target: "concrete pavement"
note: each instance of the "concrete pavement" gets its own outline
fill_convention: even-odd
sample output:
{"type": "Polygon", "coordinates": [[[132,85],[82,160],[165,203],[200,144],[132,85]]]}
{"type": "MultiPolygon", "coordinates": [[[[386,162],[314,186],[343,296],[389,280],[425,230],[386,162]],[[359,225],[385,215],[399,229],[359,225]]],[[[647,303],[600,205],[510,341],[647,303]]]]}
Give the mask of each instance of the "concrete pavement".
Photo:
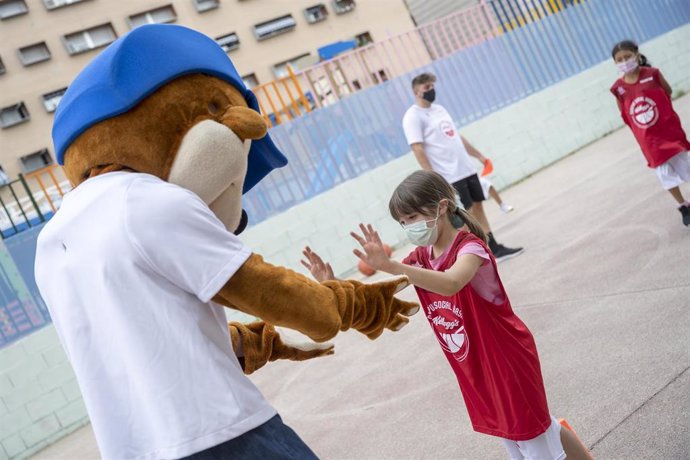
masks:
{"type": "MultiPolygon", "coordinates": [[[[525,254],[501,264],[499,269],[515,309],[532,331],[539,349],[550,407],[554,416],[566,418],[597,458],[638,459],[690,459],[690,229],[683,226],[672,200],[645,164],[631,133],[626,129],[614,133],[501,193],[517,210],[502,217],[494,203],[486,203],[496,236],[505,244],[526,246],[525,254]]],[[[353,332],[336,337],[336,355],[304,363],[278,362],[268,366],[251,377],[286,420],[322,458],[341,459],[445,458],[502,459],[506,456],[499,440],[473,432],[454,377],[423,317],[418,314],[404,331],[386,334],[373,342],[353,332]]],[[[89,426],[36,455],[44,459],[89,458],[98,456],[89,426]]],[[[690,127],[690,95],[674,101],[687,132],[690,127]]],[[[402,293],[403,298],[416,298],[412,288],[402,293]]],[[[395,257],[403,257],[410,248],[396,251],[395,257]]],[[[690,185],[681,190],[690,197],[690,185]]]]}

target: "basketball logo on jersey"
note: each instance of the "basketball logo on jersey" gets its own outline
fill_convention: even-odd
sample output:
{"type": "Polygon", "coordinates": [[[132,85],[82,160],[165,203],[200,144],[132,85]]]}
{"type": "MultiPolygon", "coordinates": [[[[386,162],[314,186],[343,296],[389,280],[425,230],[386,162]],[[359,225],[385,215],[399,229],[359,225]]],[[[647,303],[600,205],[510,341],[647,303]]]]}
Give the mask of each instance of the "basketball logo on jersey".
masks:
{"type": "Polygon", "coordinates": [[[450,353],[456,361],[461,362],[465,360],[468,354],[469,348],[469,342],[463,323],[461,309],[446,300],[432,302],[427,308],[427,317],[436,332],[437,338],[442,348],[446,353],[450,353]]]}
{"type": "Polygon", "coordinates": [[[440,122],[439,127],[444,134],[448,137],[452,138],[455,134],[455,132],[453,124],[446,120],[444,120],[440,122]]]}
{"type": "Polygon", "coordinates": [[[641,96],[634,99],[630,104],[629,113],[630,117],[637,126],[641,128],[648,128],[654,125],[657,121],[659,117],[659,113],[657,105],[651,98],[641,96]]]}

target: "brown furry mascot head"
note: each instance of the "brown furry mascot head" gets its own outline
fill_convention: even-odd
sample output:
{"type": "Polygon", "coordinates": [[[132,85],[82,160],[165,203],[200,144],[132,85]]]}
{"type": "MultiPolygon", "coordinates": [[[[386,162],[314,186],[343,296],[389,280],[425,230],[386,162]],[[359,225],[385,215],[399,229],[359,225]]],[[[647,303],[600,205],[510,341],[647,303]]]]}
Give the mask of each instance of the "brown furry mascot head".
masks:
{"type": "Polygon", "coordinates": [[[88,178],[101,173],[121,169],[151,174],[197,193],[211,208],[231,231],[238,231],[246,224],[241,207],[241,196],[274,168],[286,165],[286,160],[268,137],[266,124],[260,115],[256,98],[246,87],[231,62],[219,46],[208,37],[185,27],[170,25],[150,25],[137,28],[102,52],[70,86],[57,111],[53,131],[57,157],[69,180],[76,186],[88,178]]]}

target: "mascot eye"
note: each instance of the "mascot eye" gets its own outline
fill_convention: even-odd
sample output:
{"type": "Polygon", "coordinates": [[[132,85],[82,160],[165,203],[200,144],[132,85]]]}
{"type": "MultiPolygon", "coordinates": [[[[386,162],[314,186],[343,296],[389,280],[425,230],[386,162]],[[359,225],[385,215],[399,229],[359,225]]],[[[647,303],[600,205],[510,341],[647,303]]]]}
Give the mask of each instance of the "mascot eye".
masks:
{"type": "Polygon", "coordinates": [[[209,113],[213,115],[217,115],[220,111],[220,106],[217,102],[213,101],[212,101],[208,103],[208,109],[209,113]]]}

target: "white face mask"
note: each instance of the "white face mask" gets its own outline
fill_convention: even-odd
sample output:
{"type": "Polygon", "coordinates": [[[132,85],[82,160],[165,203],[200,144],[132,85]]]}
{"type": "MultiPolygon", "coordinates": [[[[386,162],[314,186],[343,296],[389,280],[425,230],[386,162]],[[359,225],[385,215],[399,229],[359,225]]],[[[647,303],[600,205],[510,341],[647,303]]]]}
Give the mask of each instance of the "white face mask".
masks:
{"type": "Polygon", "coordinates": [[[402,226],[410,242],[417,246],[428,246],[434,244],[438,238],[438,229],[437,222],[439,218],[439,210],[435,219],[427,221],[423,220],[402,226]],[[431,222],[433,222],[433,226],[427,225],[431,222]]]}
{"type": "Polygon", "coordinates": [[[619,63],[616,64],[619,71],[624,74],[629,73],[633,71],[637,68],[639,64],[637,58],[635,57],[630,59],[623,62],[619,63]]]}

